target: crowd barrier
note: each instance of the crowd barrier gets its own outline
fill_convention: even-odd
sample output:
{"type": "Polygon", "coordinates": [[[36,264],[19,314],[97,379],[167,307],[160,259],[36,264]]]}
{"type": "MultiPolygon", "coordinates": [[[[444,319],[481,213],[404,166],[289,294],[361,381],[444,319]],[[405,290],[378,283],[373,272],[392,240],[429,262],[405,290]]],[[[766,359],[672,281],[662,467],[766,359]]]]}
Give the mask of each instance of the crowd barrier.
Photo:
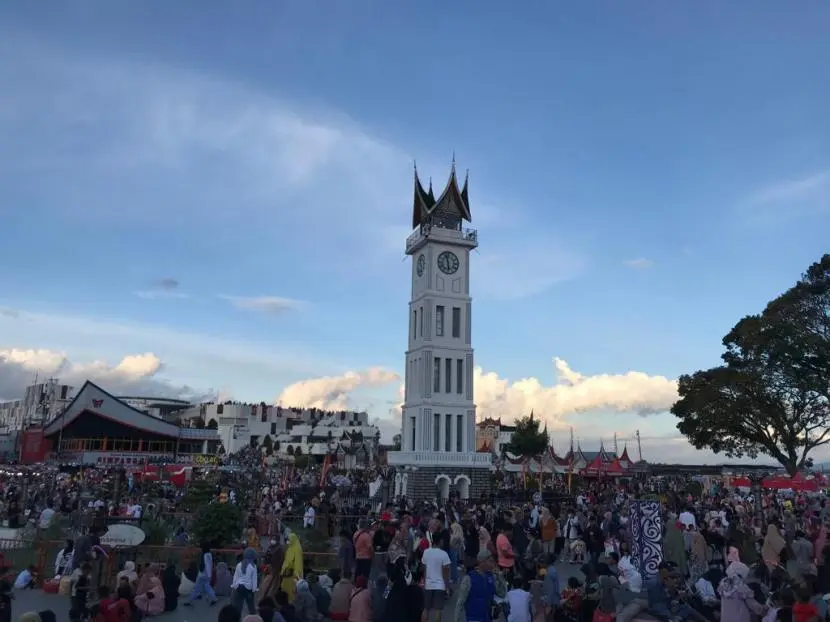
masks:
{"type": "MultiPolygon", "coordinates": [[[[107,550],[108,557],[98,561],[97,573],[100,577],[100,583],[114,585],[116,576],[126,561],[134,561],[138,567],[148,563],[165,565],[172,562],[179,572],[186,570],[189,565],[197,562],[200,550],[196,547],[140,545],[136,547],[127,547],[107,550]]],[[[55,562],[59,551],[65,546],[65,541],[43,540],[7,540],[0,540],[0,566],[4,575],[15,574],[29,566],[35,566],[40,577],[46,579],[53,577],[55,562]]],[[[338,564],[334,553],[304,552],[303,558],[311,564],[309,570],[325,571],[338,564]]],[[[226,563],[232,572],[244,549],[240,548],[212,549],[215,564],[226,563]]]]}

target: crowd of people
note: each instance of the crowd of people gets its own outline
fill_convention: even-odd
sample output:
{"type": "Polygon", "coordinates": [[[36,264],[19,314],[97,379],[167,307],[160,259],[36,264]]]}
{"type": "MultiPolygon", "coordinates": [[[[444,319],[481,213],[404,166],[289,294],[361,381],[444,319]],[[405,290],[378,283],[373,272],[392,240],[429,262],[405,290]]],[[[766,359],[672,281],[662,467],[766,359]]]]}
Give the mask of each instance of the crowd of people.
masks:
{"type": "MultiPolygon", "coordinates": [[[[184,607],[208,607],[228,598],[218,617],[231,622],[247,614],[246,622],[317,622],[328,619],[361,622],[455,620],[473,622],[580,622],[653,620],[720,620],[724,622],[820,622],[828,617],[824,594],[830,592],[830,547],[827,538],[830,508],[822,494],[744,491],[720,483],[688,495],[686,482],[642,481],[621,485],[603,480],[581,483],[569,497],[536,497],[524,504],[456,499],[416,503],[400,498],[380,509],[346,503],[343,499],[319,491],[305,502],[273,481],[264,484],[252,499],[235,568],[217,560],[206,542],[194,562],[179,570],[173,562],[162,566],[125,563],[113,585],[95,576],[95,560],[108,554],[96,541],[102,526],[93,523],[58,553],[54,573],[62,578],[60,590],[72,601],[72,619],[94,619],[98,622],[126,622],[184,607]],[[650,573],[636,556],[632,503],[646,497],[659,499],[662,533],[656,544],[660,561],[650,573]],[[325,567],[303,552],[302,542],[312,530],[332,540],[336,563],[325,567]]],[[[100,486],[106,475],[89,478],[61,478],[40,498],[40,517],[72,508],[73,500],[90,499],[92,510],[108,514],[106,496],[84,494],[84,486],[100,486]]],[[[0,590],[0,596],[37,585],[36,567],[20,570],[15,581],[0,590]]],[[[139,517],[146,497],[126,497],[115,511],[139,517]]],[[[217,489],[215,502],[238,503],[233,486],[217,489]]]]}

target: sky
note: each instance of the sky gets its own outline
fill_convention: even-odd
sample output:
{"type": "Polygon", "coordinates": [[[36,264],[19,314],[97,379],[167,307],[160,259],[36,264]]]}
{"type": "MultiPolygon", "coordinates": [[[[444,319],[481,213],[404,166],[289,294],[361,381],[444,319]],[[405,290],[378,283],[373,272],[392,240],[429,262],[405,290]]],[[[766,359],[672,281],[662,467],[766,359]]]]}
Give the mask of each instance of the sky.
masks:
{"type": "Polygon", "coordinates": [[[629,440],[640,429],[645,459],[696,462],[724,460],[688,446],[669,413],[679,375],[718,364],[722,337],[740,319],[789,287],[827,248],[830,219],[830,38],[830,3],[808,0],[794,7],[781,2],[530,2],[517,11],[492,0],[389,2],[378,0],[209,3],[91,1],[0,4],[0,398],[13,399],[36,377],[55,375],[77,386],[89,377],[113,392],[277,402],[289,405],[366,409],[389,437],[399,425],[410,271],[404,251],[411,215],[413,169],[443,189],[454,156],[460,171],[469,170],[472,222],[481,243],[471,265],[478,414],[511,421],[532,411],[546,421],[558,449],[565,451],[570,428],[586,450],[629,440]]]}

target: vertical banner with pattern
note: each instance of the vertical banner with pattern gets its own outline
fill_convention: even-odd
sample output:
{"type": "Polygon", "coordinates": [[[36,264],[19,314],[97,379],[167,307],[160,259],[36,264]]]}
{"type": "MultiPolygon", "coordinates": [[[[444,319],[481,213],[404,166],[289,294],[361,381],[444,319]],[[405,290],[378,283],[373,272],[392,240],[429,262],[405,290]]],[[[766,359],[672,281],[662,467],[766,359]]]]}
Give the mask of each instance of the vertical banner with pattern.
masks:
{"type": "Polygon", "coordinates": [[[662,560],[662,522],[660,514],[660,502],[651,500],[641,500],[632,502],[630,507],[631,541],[631,561],[645,579],[656,575],[658,566],[662,560]]]}

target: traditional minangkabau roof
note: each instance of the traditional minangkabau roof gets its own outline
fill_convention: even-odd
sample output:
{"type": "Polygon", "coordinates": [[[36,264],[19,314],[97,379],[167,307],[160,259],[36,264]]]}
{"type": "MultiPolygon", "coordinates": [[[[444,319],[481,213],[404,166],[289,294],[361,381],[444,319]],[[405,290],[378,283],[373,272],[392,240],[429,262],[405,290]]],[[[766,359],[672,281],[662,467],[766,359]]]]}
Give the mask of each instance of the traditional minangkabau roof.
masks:
{"type": "MultiPolygon", "coordinates": [[[[96,416],[114,421],[125,426],[159,435],[177,438],[181,436],[184,429],[135,408],[115,397],[92,382],[87,381],[61,414],[52,420],[44,429],[44,436],[48,437],[56,434],[69,425],[85,412],[89,412],[96,416]]],[[[197,436],[201,438],[214,437],[218,440],[218,431],[205,429],[193,435],[194,430],[188,430],[188,437],[197,436]]]]}
{"type": "Polygon", "coordinates": [[[412,228],[417,228],[435,212],[443,212],[457,215],[462,220],[471,221],[468,192],[468,174],[465,178],[463,188],[459,188],[456,172],[455,160],[453,159],[450,176],[446,186],[440,196],[436,199],[433,194],[431,180],[429,184],[429,190],[424,190],[418,175],[416,167],[414,175],[414,190],[412,228]]]}
{"type": "Polygon", "coordinates": [[[622,454],[619,458],[619,460],[622,464],[624,468],[629,468],[627,467],[633,464],[630,458],[627,451],[627,445],[625,445],[622,454]]]}

